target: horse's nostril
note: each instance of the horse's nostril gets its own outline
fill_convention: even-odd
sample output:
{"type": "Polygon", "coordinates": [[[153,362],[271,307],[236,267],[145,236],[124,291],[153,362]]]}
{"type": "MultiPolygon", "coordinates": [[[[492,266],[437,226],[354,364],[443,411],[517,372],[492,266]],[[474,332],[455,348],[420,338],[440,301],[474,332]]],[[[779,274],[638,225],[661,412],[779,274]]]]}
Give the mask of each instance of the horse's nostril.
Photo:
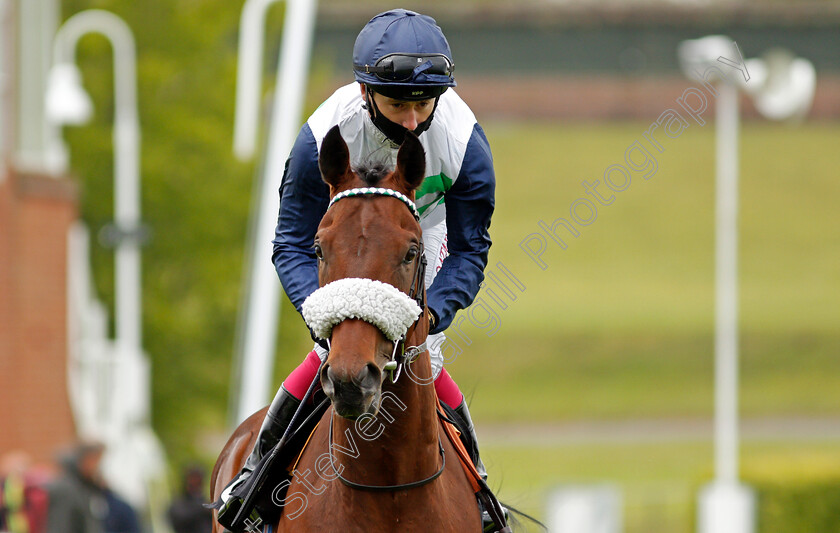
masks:
{"type": "Polygon", "coordinates": [[[328,397],[332,397],[334,394],[336,381],[332,372],[331,368],[329,364],[325,364],[321,372],[320,378],[322,389],[328,397]]]}
{"type": "Polygon", "coordinates": [[[381,376],[381,371],[374,363],[369,363],[357,374],[356,381],[360,389],[365,393],[370,393],[375,390],[380,386],[381,376]]]}

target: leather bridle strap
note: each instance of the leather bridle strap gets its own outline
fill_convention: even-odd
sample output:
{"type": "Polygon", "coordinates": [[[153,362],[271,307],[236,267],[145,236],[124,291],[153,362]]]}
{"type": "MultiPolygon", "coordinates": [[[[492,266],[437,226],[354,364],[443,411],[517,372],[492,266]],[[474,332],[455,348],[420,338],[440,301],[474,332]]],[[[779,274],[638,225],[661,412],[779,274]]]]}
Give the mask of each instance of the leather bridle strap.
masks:
{"type": "Polygon", "coordinates": [[[425,253],[424,243],[421,236],[419,247],[418,256],[418,262],[410,290],[409,297],[413,298],[421,309],[425,311],[426,303],[425,292],[424,287],[427,264],[425,253]]]}
{"type": "MultiPolygon", "coordinates": [[[[385,366],[384,370],[390,373],[390,378],[393,384],[397,381],[406,362],[410,362],[418,355],[428,349],[425,339],[420,345],[405,349],[405,341],[408,337],[408,330],[395,344],[391,359],[385,366]]],[[[421,309],[421,313],[409,329],[416,327],[420,320],[425,318],[426,302],[424,285],[427,262],[423,242],[421,238],[415,272],[409,292],[409,297],[413,299],[421,309]]]]}

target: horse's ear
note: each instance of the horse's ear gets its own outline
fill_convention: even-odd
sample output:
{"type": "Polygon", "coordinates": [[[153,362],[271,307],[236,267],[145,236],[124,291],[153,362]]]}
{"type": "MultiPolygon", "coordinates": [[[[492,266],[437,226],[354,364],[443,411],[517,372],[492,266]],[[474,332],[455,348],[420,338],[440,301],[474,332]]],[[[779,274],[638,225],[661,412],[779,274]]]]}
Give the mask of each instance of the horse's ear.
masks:
{"type": "Polygon", "coordinates": [[[397,158],[397,173],[402,179],[406,188],[410,191],[417,189],[421,184],[425,176],[425,151],[417,136],[413,132],[409,131],[405,134],[404,140],[399,150],[397,158]]]}
{"type": "Polygon", "coordinates": [[[324,181],[334,190],[345,180],[349,178],[350,174],[350,161],[349,150],[341,135],[338,124],[327,133],[322,142],[318,164],[324,181]]]}

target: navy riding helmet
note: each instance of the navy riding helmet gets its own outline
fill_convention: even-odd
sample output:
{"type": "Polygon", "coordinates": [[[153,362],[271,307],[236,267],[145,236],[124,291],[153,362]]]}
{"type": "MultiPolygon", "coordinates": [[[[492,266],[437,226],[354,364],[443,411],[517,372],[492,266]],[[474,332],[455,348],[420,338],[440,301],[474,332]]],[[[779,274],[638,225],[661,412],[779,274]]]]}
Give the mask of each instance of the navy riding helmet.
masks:
{"type": "Polygon", "coordinates": [[[396,9],[379,14],[369,21],[359,34],[355,43],[353,53],[354,72],[356,81],[367,85],[383,95],[404,100],[420,100],[437,97],[450,87],[456,86],[453,74],[454,66],[449,45],[441,29],[431,17],[403,9],[396,9]]]}
{"type": "Polygon", "coordinates": [[[381,113],[370,93],[376,92],[390,98],[413,101],[435,98],[431,115],[412,131],[419,135],[430,127],[440,96],[450,87],[456,86],[453,74],[454,66],[449,45],[442,31],[431,17],[402,9],[398,9],[379,14],[368,22],[357,37],[354,47],[354,72],[356,81],[367,86],[366,103],[373,122],[383,134],[396,144],[401,144],[405,134],[406,128],[389,120],[381,113]]]}

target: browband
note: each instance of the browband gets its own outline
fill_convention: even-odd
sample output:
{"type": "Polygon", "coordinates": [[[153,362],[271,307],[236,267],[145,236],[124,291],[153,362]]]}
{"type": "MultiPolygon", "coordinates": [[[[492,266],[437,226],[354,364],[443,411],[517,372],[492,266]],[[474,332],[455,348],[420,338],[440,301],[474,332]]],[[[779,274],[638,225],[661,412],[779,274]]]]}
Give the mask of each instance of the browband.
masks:
{"type": "Polygon", "coordinates": [[[335,195],[329,202],[328,209],[335,203],[340,200],[349,197],[368,195],[389,196],[401,200],[411,211],[415,219],[419,221],[420,215],[414,202],[405,195],[395,190],[386,188],[372,187],[364,187],[346,190],[335,195]]]}

